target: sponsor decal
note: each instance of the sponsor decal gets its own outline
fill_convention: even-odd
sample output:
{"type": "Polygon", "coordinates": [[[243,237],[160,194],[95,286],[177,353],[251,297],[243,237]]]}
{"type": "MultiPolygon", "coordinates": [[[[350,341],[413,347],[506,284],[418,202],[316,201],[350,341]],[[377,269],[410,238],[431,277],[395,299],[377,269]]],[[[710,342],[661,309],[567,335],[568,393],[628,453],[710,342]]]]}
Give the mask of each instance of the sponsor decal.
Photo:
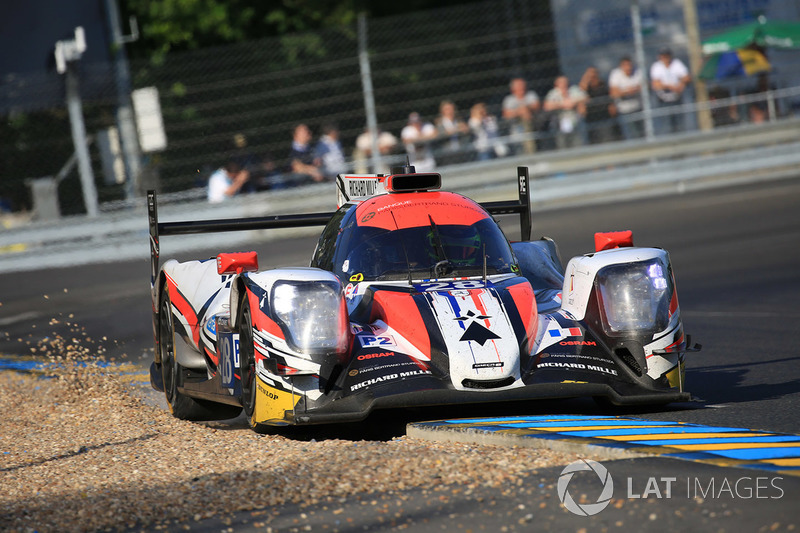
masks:
{"type": "Polygon", "coordinates": [[[411,377],[423,375],[429,375],[432,373],[427,370],[412,370],[410,371],[388,374],[384,376],[380,376],[363,381],[350,387],[350,391],[356,391],[365,387],[390,381],[411,377]]]}
{"type": "Polygon", "coordinates": [[[371,179],[348,179],[347,184],[349,188],[349,195],[351,198],[355,197],[374,196],[376,191],[377,180],[371,179]]]}
{"type": "Polygon", "coordinates": [[[369,366],[362,368],[356,369],[356,374],[360,373],[361,374],[369,373],[383,370],[384,371],[391,369],[397,369],[407,367],[419,368],[419,365],[413,362],[407,361],[403,362],[391,363],[386,364],[382,364],[374,366],[369,366]]]}
{"type": "Polygon", "coordinates": [[[206,321],[205,326],[206,331],[212,336],[216,337],[216,317],[212,317],[206,321]]]}
{"type": "Polygon", "coordinates": [[[359,370],[357,369],[353,369],[348,372],[348,375],[352,377],[356,376],[359,372],[359,370]]]}
{"type": "Polygon", "coordinates": [[[259,383],[257,383],[257,387],[259,392],[263,394],[267,399],[275,401],[276,400],[280,399],[280,398],[277,393],[274,392],[266,388],[259,383]]]}
{"type": "Polygon", "coordinates": [[[354,285],[352,283],[348,283],[348,284],[345,288],[344,292],[345,296],[348,300],[350,300],[356,296],[358,292],[358,284],[354,285]]]}
{"type": "Polygon", "coordinates": [[[351,331],[355,336],[365,330],[362,326],[356,324],[351,324],[351,331]]]}
{"type": "Polygon", "coordinates": [[[394,357],[396,352],[377,352],[379,353],[362,354],[357,357],[358,360],[368,360],[377,358],[390,357],[394,357]]]}
{"type": "Polygon", "coordinates": [[[368,212],[361,218],[361,222],[364,223],[365,223],[371,220],[377,214],[374,212],[368,212]]]}
{"type": "Polygon", "coordinates": [[[416,285],[415,289],[419,292],[459,291],[473,289],[491,288],[494,286],[492,282],[488,280],[485,284],[482,280],[470,280],[459,280],[444,282],[427,282],[416,285]]]}
{"type": "Polygon", "coordinates": [[[454,320],[461,322],[472,321],[466,329],[459,341],[474,341],[483,346],[486,341],[493,339],[499,339],[499,336],[478,322],[478,320],[486,320],[492,318],[491,316],[481,315],[476,315],[473,311],[469,310],[465,316],[456,317],[454,320]]]}
{"type": "Polygon", "coordinates": [[[350,276],[349,281],[357,283],[363,281],[364,279],[363,273],[357,273],[350,276]]]}
{"type": "Polygon", "coordinates": [[[597,346],[596,342],[584,340],[578,341],[563,341],[559,342],[560,345],[565,346],[597,346]]]}
{"type": "Polygon", "coordinates": [[[342,267],[342,271],[345,272],[349,270],[349,259],[347,259],[343,262],[342,267]]]}
{"type": "Polygon", "coordinates": [[[583,336],[583,331],[578,327],[574,327],[570,328],[552,328],[548,330],[548,334],[549,334],[551,338],[576,337],[583,336]]]}
{"type": "Polygon", "coordinates": [[[504,362],[487,362],[483,363],[476,363],[472,365],[473,370],[474,369],[487,368],[500,368],[504,367],[504,362]]]}
{"type": "Polygon", "coordinates": [[[608,375],[618,375],[616,370],[607,368],[597,365],[579,363],[559,362],[540,362],[537,366],[537,368],[559,368],[590,371],[608,375]]]}
{"type": "Polygon", "coordinates": [[[393,337],[389,335],[366,335],[362,334],[357,337],[362,347],[395,347],[397,346],[393,337]]]}

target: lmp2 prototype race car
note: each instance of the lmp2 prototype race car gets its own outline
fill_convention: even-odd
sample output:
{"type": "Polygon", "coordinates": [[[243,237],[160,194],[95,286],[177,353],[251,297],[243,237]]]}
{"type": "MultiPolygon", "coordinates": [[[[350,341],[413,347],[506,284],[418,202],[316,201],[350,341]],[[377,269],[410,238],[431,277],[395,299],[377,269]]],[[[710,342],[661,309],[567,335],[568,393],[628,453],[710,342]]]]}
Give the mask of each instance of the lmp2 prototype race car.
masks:
{"type": "Polygon", "coordinates": [[[441,175],[403,167],[390,175],[340,175],[337,179],[339,207],[334,213],[159,223],[155,192],[148,192],[155,357],[150,369],[152,387],[164,392],[174,417],[195,420],[232,418],[244,411],[251,427],[259,431],[270,425],[313,424],[362,420],[374,409],[586,396],[604,399],[613,404],[660,404],[691,400],[684,388],[684,355],[695,348],[683,332],[670,258],[663,249],[633,247],[630,232],[596,233],[596,251],[570,260],[564,270],[552,239],[530,240],[531,226],[528,170],[518,167],[519,200],[479,204],[457,193],[440,191],[441,175]],[[214,259],[159,264],[161,235],[325,225],[308,267],[259,270],[256,252],[221,253],[214,259]],[[510,244],[492,215],[519,214],[523,240],[510,244]]]}

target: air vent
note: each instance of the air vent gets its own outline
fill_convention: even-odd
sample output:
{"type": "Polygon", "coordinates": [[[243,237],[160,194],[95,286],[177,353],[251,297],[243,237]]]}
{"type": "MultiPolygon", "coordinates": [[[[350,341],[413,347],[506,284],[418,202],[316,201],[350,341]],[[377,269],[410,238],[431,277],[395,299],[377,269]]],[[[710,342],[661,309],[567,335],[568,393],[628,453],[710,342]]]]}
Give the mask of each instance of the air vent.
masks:
{"type": "Polygon", "coordinates": [[[481,380],[465,379],[461,382],[463,387],[471,389],[483,390],[494,389],[509,386],[515,382],[514,376],[510,376],[499,380],[481,380]]]}
{"type": "Polygon", "coordinates": [[[623,347],[614,350],[615,353],[637,376],[642,377],[642,369],[641,367],[631,352],[627,348],[623,347]]]}

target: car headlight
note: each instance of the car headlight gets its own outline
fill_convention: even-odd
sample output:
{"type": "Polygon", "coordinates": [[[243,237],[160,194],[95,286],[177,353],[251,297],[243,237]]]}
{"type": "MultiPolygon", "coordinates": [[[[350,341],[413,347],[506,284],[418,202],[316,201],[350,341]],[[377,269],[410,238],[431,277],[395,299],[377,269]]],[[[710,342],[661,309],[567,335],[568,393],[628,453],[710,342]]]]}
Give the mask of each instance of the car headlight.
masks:
{"type": "Polygon", "coordinates": [[[661,259],[657,258],[652,260],[634,263],[610,265],[599,270],[595,281],[598,291],[604,331],[610,336],[620,336],[627,333],[654,333],[665,330],[668,325],[670,302],[673,290],[671,277],[668,267],[661,259]]]}
{"type": "Polygon", "coordinates": [[[272,307],[276,317],[281,324],[291,346],[301,352],[319,352],[323,351],[342,353],[347,349],[348,340],[347,336],[348,326],[347,312],[339,283],[313,280],[313,282],[277,282],[272,289],[272,307]]]}

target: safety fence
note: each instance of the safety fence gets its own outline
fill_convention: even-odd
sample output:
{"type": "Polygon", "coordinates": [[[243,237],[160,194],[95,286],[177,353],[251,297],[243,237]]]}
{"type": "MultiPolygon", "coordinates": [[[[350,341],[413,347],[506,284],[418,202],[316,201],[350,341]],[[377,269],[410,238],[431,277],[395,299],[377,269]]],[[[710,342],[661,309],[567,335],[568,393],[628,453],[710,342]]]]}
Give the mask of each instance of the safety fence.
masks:
{"type": "MultiPolygon", "coordinates": [[[[526,166],[530,169],[532,206],[534,224],[540,212],[572,206],[649,196],[782,178],[797,178],[800,167],[800,118],[780,122],[668,136],[655,143],[642,139],[617,143],[613,151],[605,145],[581,147],[452,166],[441,169],[444,188],[466,194],[480,201],[508,200],[516,194],[516,166],[526,166]]],[[[144,199],[132,208],[101,213],[95,218],[79,215],[67,217],[61,220],[33,222],[0,232],[0,273],[123,260],[147,260],[149,237],[144,199]]],[[[291,213],[330,212],[334,208],[336,195],[333,183],[328,183],[243,195],[221,204],[208,204],[203,196],[190,197],[184,191],[159,195],[160,217],[163,221],[253,217],[291,213]]],[[[318,233],[319,227],[184,236],[164,243],[165,255],[214,248],[229,250],[273,239],[318,233]]]]}
{"type": "MultiPolygon", "coordinates": [[[[145,189],[153,187],[187,201],[202,199],[208,176],[230,158],[236,158],[251,170],[248,191],[257,192],[282,183],[295,126],[304,122],[311,128],[315,144],[325,124],[335,124],[345,153],[345,170],[374,171],[369,152],[371,144],[359,139],[366,127],[365,97],[373,100],[378,126],[386,135],[381,171],[405,159],[409,152],[429,148],[439,168],[500,158],[507,159],[578,150],[594,142],[611,151],[627,143],[617,118],[578,117],[567,133],[560,113],[538,111],[529,130],[516,131],[514,121],[503,119],[503,100],[509,93],[509,81],[519,76],[543,102],[559,73],[566,72],[571,85],[579,84],[586,68],[596,66],[603,81],[619,61],[619,50],[633,50],[633,36],[617,37],[604,60],[589,59],[588,49],[597,49],[598,36],[576,36],[568,47],[552,22],[557,16],[551,3],[505,0],[476,3],[408,15],[367,20],[364,28],[352,26],[167,55],[163,62],[132,61],[129,68],[134,89],[156,87],[167,140],[167,148],[147,153],[134,191],[102,161],[102,140],[116,123],[114,82],[93,83],[104,74],[91,65],[80,65],[81,80],[87,88],[83,106],[101,212],[110,212],[136,205],[145,189]],[[418,113],[423,123],[443,125],[442,102],[453,103],[457,116],[464,124],[483,107],[490,118],[490,141],[467,128],[454,135],[438,133],[425,143],[408,146],[400,137],[412,113],[418,113]],[[358,47],[366,47],[372,91],[365,95],[364,70],[358,47]],[[570,134],[569,148],[562,148],[564,133],[570,134]]],[[[68,164],[74,151],[67,114],[57,99],[50,110],[0,110],[7,115],[0,130],[0,209],[15,213],[8,225],[35,219],[34,193],[57,196],[57,217],[85,212],[77,171],[68,164]]],[[[713,101],[698,104],[690,86],[682,105],[631,113],[629,120],[653,121],[653,143],[675,133],[661,127],[672,114],[682,118],[680,130],[697,131],[697,109],[710,109],[715,128],[748,128],[758,122],[777,123],[791,120],[798,112],[800,89],[792,73],[800,72],[800,53],[784,53],[765,86],[757,87],[758,77],[743,77],[711,81],[713,101]]],[[[657,59],[657,50],[667,45],[688,65],[683,28],[666,27],[644,34],[645,69],[657,59]]],[[[52,83],[31,79],[22,84],[27,91],[54,91],[52,83]]],[[[719,30],[719,20],[700,22],[703,36],[719,30]]],[[[608,107],[608,97],[596,96],[593,107],[608,107]]]]}

